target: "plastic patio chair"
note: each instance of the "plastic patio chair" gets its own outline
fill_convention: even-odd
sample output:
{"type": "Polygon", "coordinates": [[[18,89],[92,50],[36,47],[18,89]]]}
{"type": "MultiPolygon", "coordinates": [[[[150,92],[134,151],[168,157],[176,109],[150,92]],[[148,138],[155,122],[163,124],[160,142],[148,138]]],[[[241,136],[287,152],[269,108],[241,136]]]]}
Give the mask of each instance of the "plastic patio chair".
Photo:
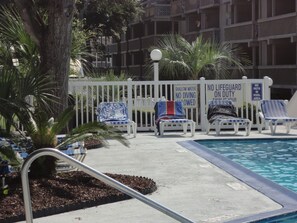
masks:
{"type": "MultiPolygon", "coordinates": [[[[81,162],[83,162],[87,154],[87,150],[84,145],[84,142],[82,141],[78,141],[80,142],[77,142],[69,144],[62,148],[59,148],[60,151],[77,160],[81,162]]],[[[70,171],[71,170],[75,170],[77,169],[66,162],[62,161],[63,160],[58,160],[57,163],[56,168],[58,172],[70,171]]],[[[58,143],[62,142],[62,141],[65,136],[66,135],[57,135],[57,137],[58,143]]]]}
{"type": "Polygon", "coordinates": [[[246,136],[250,135],[251,123],[250,119],[237,117],[236,109],[232,101],[227,99],[225,100],[213,100],[209,101],[208,107],[207,118],[208,122],[207,127],[206,134],[209,134],[210,130],[214,126],[217,135],[219,135],[221,130],[222,125],[233,125],[235,133],[236,134],[238,133],[239,129],[240,126],[244,126],[246,131],[246,136]]]}
{"type": "Polygon", "coordinates": [[[128,110],[126,104],[123,102],[102,102],[98,105],[97,110],[97,121],[105,123],[105,124],[117,127],[126,126],[128,135],[130,135],[131,130],[132,128],[133,136],[136,137],[137,125],[134,121],[130,120],[128,116],[128,110]]]}
{"type": "Polygon", "coordinates": [[[285,124],[286,128],[287,135],[290,131],[292,124],[297,123],[297,118],[288,116],[286,104],[284,100],[261,100],[260,103],[261,110],[258,114],[258,116],[261,120],[261,122],[258,126],[258,130],[260,134],[266,122],[267,124],[268,122],[272,134],[275,134],[277,125],[280,124],[285,124]]]}
{"type": "Polygon", "coordinates": [[[157,135],[159,131],[161,137],[164,133],[165,124],[166,125],[178,125],[178,124],[183,126],[183,131],[186,135],[188,124],[191,132],[191,136],[194,136],[195,130],[195,123],[193,120],[187,119],[185,113],[182,102],[180,101],[157,101],[154,107],[155,115],[155,135],[157,135]]]}

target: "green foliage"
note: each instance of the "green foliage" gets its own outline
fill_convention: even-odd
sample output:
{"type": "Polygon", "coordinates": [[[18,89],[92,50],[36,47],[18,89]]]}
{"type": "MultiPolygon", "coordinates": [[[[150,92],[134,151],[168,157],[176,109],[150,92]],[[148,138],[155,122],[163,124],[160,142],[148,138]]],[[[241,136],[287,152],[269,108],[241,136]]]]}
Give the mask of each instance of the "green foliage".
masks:
{"type": "MultiPolygon", "coordinates": [[[[123,136],[116,132],[115,132],[113,128],[102,123],[97,122],[85,124],[73,129],[70,133],[66,134],[66,136],[62,143],[61,142],[58,146],[57,135],[63,133],[67,125],[74,115],[75,111],[73,107],[67,108],[55,121],[53,118],[49,117],[48,113],[40,108],[36,107],[34,112],[30,116],[30,117],[27,121],[22,123],[26,131],[28,136],[31,138],[33,146],[31,152],[43,148],[55,148],[59,149],[66,145],[87,139],[92,138],[100,139],[107,146],[106,139],[109,138],[117,140],[126,146],[128,146],[128,142],[123,136]]],[[[40,178],[44,177],[48,177],[55,173],[56,168],[55,161],[52,157],[43,157],[38,159],[32,164],[31,169],[31,176],[40,178]]]]}
{"type": "Polygon", "coordinates": [[[14,124],[15,116],[19,119],[26,118],[28,117],[29,109],[31,105],[26,102],[29,96],[35,99],[36,103],[40,106],[46,107],[49,101],[55,100],[51,93],[52,87],[52,83],[46,75],[39,72],[40,65],[40,61],[37,47],[30,37],[25,31],[23,23],[15,10],[11,8],[6,8],[2,7],[0,10],[0,63],[2,67],[0,70],[0,99],[1,105],[0,112],[0,116],[6,119],[6,128],[7,134],[10,130],[10,126],[14,124]]]}
{"type": "MultiPolygon", "coordinates": [[[[238,57],[239,49],[233,48],[229,43],[218,44],[203,40],[201,36],[197,37],[197,39],[191,43],[187,42],[184,38],[179,35],[173,35],[173,34],[165,37],[158,42],[156,46],[151,47],[160,49],[162,53],[162,58],[159,63],[160,71],[160,79],[198,79],[203,76],[209,79],[227,78],[228,76],[230,67],[234,67],[244,74],[244,64],[248,64],[248,61],[244,55],[238,57]]],[[[149,73],[152,71],[152,63],[148,68],[149,73]]]]}
{"type": "Polygon", "coordinates": [[[13,149],[10,145],[9,143],[5,143],[0,145],[0,156],[3,160],[7,160],[9,163],[9,165],[13,166],[15,168],[19,168],[22,163],[22,159],[21,158],[13,149]]]}
{"type": "Polygon", "coordinates": [[[113,36],[119,39],[121,34],[125,31],[129,22],[134,20],[139,15],[143,12],[141,9],[140,1],[136,0],[117,0],[112,2],[112,3],[108,0],[99,0],[101,1],[94,0],[82,1],[77,2],[77,6],[79,13],[80,18],[86,18],[86,25],[89,29],[96,30],[97,33],[100,33],[100,35],[113,36]]]}

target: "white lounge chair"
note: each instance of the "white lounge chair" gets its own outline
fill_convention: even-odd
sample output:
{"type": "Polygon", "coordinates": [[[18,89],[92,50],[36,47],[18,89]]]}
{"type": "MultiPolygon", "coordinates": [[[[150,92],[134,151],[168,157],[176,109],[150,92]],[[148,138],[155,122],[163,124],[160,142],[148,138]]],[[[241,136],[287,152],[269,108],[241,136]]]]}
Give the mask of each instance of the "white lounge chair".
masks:
{"type": "Polygon", "coordinates": [[[286,127],[286,131],[287,135],[290,131],[292,123],[293,124],[297,122],[297,118],[295,117],[289,117],[287,111],[286,104],[284,100],[261,100],[260,103],[261,110],[258,114],[258,116],[261,120],[261,122],[258,126],[258,130],[260,134],[261,133],[265,123],[268,123],[272,134],[275,134],[277,125],[280,124],[284,124],[286,127]]]}
{"type": "Polygon", "coordinates": [[[245,118],[241,118],[237,116],[236,109],[232,101],[230,100],[211,100],[208,105],[208,109],[207,118],[208,122],[207,127],[206,134],[209,134],[210,130],[214,126],[217,135],[221,134],[220,133],[221,127],[224,125],[233,125],[235,133],[237,135],[240,125],[245,127],[247,137],[250,133],[251,126],[251,122],[249,119],[245,118]]]}
{"type": "Polygon", "coordinates": [[[188,125],[190,126],[191,136],[194,136],[195,132],[195,123],[193,120],[187,119],[185,113],[182,102],[180,101],[157,101],[154,107],[155,113],[155,135],[157,135],[159,131],[161,137],[164,133],[165,124],[166,125],[182,125],[184,134],[186,134],[188,125]]]}
{"type": "Polygon", "coordinates": [[[137,125],[134,121],[130,120],[128,116],[128,112],[126,104],[123,102],[102,102],[98,105],[97,112],[97,121],[105,123],[105,124],[117,127],[121,127],[122,126],[127,127],[127,132],[129,136],[132,128],[133,136],[136,137],[137,125]]]}

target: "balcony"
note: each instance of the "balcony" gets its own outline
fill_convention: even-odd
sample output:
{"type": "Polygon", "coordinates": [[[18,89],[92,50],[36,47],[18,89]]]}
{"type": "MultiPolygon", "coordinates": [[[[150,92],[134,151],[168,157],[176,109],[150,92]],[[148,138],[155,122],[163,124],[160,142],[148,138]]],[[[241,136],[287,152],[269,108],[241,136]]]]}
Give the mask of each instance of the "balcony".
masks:
{"type": "Polygon", "coordinates": [[[142,49],[147,49],[155,45],[156,45],[156,43],[160,40],[158,39],[162,38],[162,35],[158,35],[160,36],[150,36],[142,37],[142,49]]]}
{"type": "Polygon", "coordinates": [[[175,1],[171,3],[171,17],[177,17],[183,15],[184,11],[184,7],[183,4],[181,0],[177,1],[175,1]]]}
{"type": "Polygon", "coordinates": [[[195,0],[186,0],[185,3],[185,13],[189,13],[197,11],[199,7],[199,1],[195,0]]]}
{"type": "Polygon", "coordinates": [[[214,7],[218,7],[220,5],[220,1],[218,0],[200,0],[200,9],[205,9],[214,7]]]}
{"type": "Polygon", "coordinates": [[[159,5],[157,4],[152,4],[150,7],[146,8],[145,7],[145,12],[144,19],[156,18],[163,19],[169,19],[169,18],[171,14],[171,9],[170,5],[166,4],[159,5]]]}
{"type": "Polygon", "coordinates": [[[231,25],[225,28],[225,41],[229,41],[236,40],[236,41],[241,40],[249,40],[253,39],[253,27],[252,22],[246,22],[244,23],[240,23],[231,25]]]}
{"type": "Polygon", "coordinates": [[[126,52],[127,50],[127,41],[122,41],[121,44],[121,50],[122,52],[126,52]]]}
{"type": "Polygon", "coordinates": [[[219,32],[219,28],[208,28],[210,29],[200,30],[200,36],[201,34],[204,40],[219,42],[220,38],[219,32]]]}
{"type": "Polygon", "coordinates": [[[141,38],[136,38],[138,39],[132,39],[128,41],[129,49],[129,51],[139,51],[141,47],[141,38]]]}
{"type": "Polygon", "coordinates": [[[282,36],[282,37],[294,35],[296,34],[296,13],[291,13],[285,15],[277,16],[258,20],[258,36],[259,40],[274,37],[282,36]]]}
{"type": "Polygon", "coordinates": [[[108,45],[106,47],[106,51],[111,54],[113,54],[117,53],[117,43],[112,43],[114,44],[108,45]]]}
{"type": "Polygon", "coordinates": [[[199,34],[198,30],[197,32],[191,32],[184,34],[184,36],[187,41],[191,43],[192,42],[196,40],[198,36],[198,32],[199,34]]]}
{"type": "Polygon", "coordinates": [[[296,75],[296,65],[272,65],[268,66],[259,66],[259,77],[261,78],[265,76],[268,76],[273,79],[273,82],[279,84],[277,85],[282,85],[297,84],[296,75]]]}

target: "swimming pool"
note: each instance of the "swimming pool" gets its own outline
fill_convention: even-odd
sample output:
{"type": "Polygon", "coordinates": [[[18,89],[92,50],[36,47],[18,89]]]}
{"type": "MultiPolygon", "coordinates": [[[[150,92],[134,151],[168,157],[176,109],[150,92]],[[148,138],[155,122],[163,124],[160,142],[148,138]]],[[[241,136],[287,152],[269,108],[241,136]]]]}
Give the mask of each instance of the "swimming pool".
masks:
{"type": "Polygon", "coordinates": [[[266,212],[242,218],[229,221],[228,223],[256,222],[259,223],[293,223],[297,222],[297,176],[293,173],[297,173],[297,139],[238,139],[234,140],[228,139],[222,140],[202,140],[179,142],[182,146],[199,156],[207,160],[265,195],[280,204],[283,208],[270,212],[266,212]]]}
{"type": "Polygon", "coordinates": [[[203,145],[212,150],[230,159],[235,162],[240,164],[258,174],[280,185],[296,192],[297,192],[297,140],[293,140],[289,139],[285,140],[273,139],[275,140],[235,140],[237,141],[229,140],[218,140],[198,141],[198,143],[203,145]]]}

